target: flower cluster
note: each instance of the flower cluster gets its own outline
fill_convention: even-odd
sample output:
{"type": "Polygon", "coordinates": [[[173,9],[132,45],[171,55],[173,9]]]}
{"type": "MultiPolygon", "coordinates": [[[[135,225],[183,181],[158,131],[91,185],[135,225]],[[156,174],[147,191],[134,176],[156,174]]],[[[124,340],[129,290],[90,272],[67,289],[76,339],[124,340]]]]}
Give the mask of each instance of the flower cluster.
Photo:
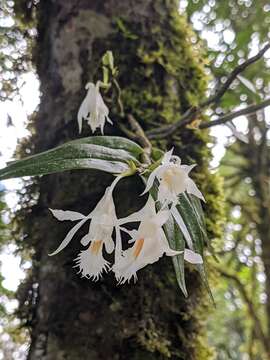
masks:
{"type": "Polygon", "coordinates": [[[137,271],[149,264],[156,262],[165,254],[169,256],[180,255],[183,251],[171,249],[162,227],[172,216],[183,233],[188,247],[184,250],[184,259],[189,262],[199,264],[203,262],[201,255],[193,251],[193,242],[182,218],[176,207],[179,200],[178,195],[186,191],[204,200],[203,196],[189,175],[189,173],[193,166],[181,165],[180,157],[172,156],[172,150],[164,155],[161,163],[149,176],[144,193],[148,193],[155,183],[158,184],[157,191],[157,201],[149,194],[147,202],[142,209],[124,218],[117,218],[113,196],[113,192],[117,184],[125,175],[118,176],[106,190],[103,196],[91,213],[86,216],[78,212],[58,210],[51,210],[52,214],[60,221],[67,220],[77,222],[67,235],[60,245],[51,255],[55,255],[65,248],[85,222],[90,221],[89,232],[81,239],[81,243],[86,249],[81,251],[75,260],[75,265],[82,276],[89,279],[98,280],[102,274],[108,271],[113,271],[119,284],[129,282],[132,278],[137,279],[137,271]],[[123,232],[127,234],[129,239],[123,250],[122,237],[123,232]],[[114,264],[110,264],[106,257],[114,251],[114,264]],[[138,223],[137,229],[130,230],[126,227],[130,223],[138,223]],[[160,210],[155,210],[158,202],[160,210]]]}

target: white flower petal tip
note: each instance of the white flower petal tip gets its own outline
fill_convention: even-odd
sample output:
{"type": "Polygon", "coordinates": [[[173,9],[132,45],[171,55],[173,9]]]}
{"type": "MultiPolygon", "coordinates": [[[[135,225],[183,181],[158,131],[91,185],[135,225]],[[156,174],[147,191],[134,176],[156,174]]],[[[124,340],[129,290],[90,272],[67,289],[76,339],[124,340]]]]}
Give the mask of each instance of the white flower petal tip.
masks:
{"type": "Polygon", "coordinates": [[[162,160],[162,164],[164,165],[169,163],[171,159],[174,148],[173,146],[169,151],[165,153],[162,160]]]}
{"type": "Polygon", "coordinates": [[[86,246],[90,243],[91,239],[89,235],[90,234],[86,234],[81,240],[82,241],[80,241],[83,246],[86,246]]]}
{"type": "Polygon", "coordinates": [[[188,180],[187,187],[186,191],[190,194],[191,194],[197,197],[203,201],[206,202],[206,201],[203,195],[196,185],[194,181],[193,180],[189,178],[188,180]]]}
{"type": "Polygon", "coordinates": [[[184,259],[188,262],[192,263],[193,264],[203,264],[203,259],[201,255],[200,254],[193,251],[189,249],[185,249],[184,254],[184,259]]]}
{"type": "Polygon", "coordinates": [[[82,129],[82,121],[86,119],[93,133],[99,128],[100,128],[102,135],[106,121],[112,124],[112,122],[108,115],[109,115],[109,110],[103,100],[99,90],[99,83],[96,84],[92,83],[87,83],[86,86],[87,94],[82,103],[79,109],[77,117],[79,132],[80,133],[82,129]]]}
{"type": "Polygon", "coordinates": [[[88,82],[85,86],[86,91],[87,90],[92,86],[94,87],[96,85],[94,83],[88,82]]]}
{"type": "Polygon", "coordinates": [[[66,210],[68,211],[63,210],[53,209],[49,208],[49,209],[53,216],[59,220],[60,221],[67,221],[65,220],[74,221],[81,220],[85,218],[86,216],[78,212],[72,211],[66,210]]]}

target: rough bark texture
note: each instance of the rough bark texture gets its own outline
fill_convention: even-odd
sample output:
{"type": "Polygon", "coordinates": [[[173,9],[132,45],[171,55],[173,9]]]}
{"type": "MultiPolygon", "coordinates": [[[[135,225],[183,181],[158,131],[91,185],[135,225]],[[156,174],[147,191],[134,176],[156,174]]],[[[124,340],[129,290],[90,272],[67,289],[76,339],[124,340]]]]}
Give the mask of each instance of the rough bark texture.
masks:
{"type": "MultiPolygon", "coordinates": [[[[67,209],[88,213],[95,205],[112,178],[107,174],[83,171],[75,171],[59,175],[47,176],[36,182],[37,204],[29,209],[24,232],[24,243],[35,251],[32,273],[20,290],[21,313],[31,330],[31,343],[28,360],[125,359],[201,359],[209,359],[211,354],[202,335],[202,322],[200,312],[204,302],[198,274],[187,268],[187,279],[190,297],[185,300],[176,284],[173,268],[169,257],[139,272],[139,281],[134,285],[118,286],[110,273],[97,283],[80,278],[72,267],[73,261],[80,249],[79,240],[85,229],[75,238],[68,248],[57,256],[50,258],[47,254],[57,246],[69,229],[69,224],[57,223],[48,212],[48,207],[67,209]]],[[[46,0],[38,4],[38,35],[35,57],[42,93],[40,108],[32,126],[36,134],[31,141],[33,152],[42,151],[77,136],[76,112],[85,93],[84,86],[89,80],[97,79],[100,56],[108,49],[113,50],[120,75],[119,79],[123,92],[123,101],[127,109],[132,112],[144,128],[150,128],[162,123],[174,121],[174,117],[203,96],[205,84],[201,58],[198,49],[193,49],[190,39],[193,35],[183,18],[178,15],[177,2],[158,0],[103,0],[46,0]]],[[[216,203],[219,193],[214,177],[210,177],[207,170],[209,155],[206,145],[208,138],[205,134],[188,129],[157,145],[164,147],[173,146],[185,161],[195,161],[199,164],[197,178],[208,198],[207,213],[209,234],[213,237],[218,235],[220,215],[216,203]]],[[[116,201],[120,216],[142,205],[144,199],[137,200],[143,186],[134,180],[131,188],[128,181],[121,183],[116,201]]],[[[112,118],[117,121],[117,108],[112,104],[112,118]]],[[[120,133],[116,128],[107,127],[106,133],[120,133]]],[[[83,136],[89,135],[89,129],[85,127],[83,136]]]]}

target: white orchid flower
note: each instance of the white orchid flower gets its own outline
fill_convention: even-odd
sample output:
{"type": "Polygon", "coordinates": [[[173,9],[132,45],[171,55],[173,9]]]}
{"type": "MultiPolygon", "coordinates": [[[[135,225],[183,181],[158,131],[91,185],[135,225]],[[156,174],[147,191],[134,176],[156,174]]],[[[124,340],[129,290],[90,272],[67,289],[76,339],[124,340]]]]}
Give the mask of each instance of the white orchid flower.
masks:
{"type": "Polygon", "coordinates": [[[119,219],[120,225],[130,222],[140,222],[138,230],[129,231],[121,227],[121,231],[126,231],[131,237],[130,242],[134,242],[133,246],[127,250],[124,251],[116,258],[115,263],[112,268],[119,283],[123,284],[126,281],[130,281],[133,276],[135,281],[137,278],[136,272],[147,265],[156,262],[164,253],[169,256],[173,256],[181,253],[170,249],[170,248],[167,240],[162,228],[162,226],[167,220],[169,216],[169,211],[161,211],[156,214],[155,203],[150,195],[149,198],[145,206],[139,211],[123,219],[119,219]]]}
{"type": "Polygon", "coordinates": [[[83,119],[87,120],[90,127],[93,133],[95,132],[97,128],[101,128],[101,132],[103,135],[105,122],[107,121],[111,124],[113,123],[108,116],[109,112],[108,108],[104,102],[100,93],[99,88],[99,80],[96,84],[92,83],[87,83],[86,87],[85,87],[88,91],[86,96],[83,101],[79,109],[77,117],[79,128],[79,134],[82,129],[82,123],[83,119]]]}
{"type": "Polygon", "coordinates": [[[73,221],[80,220],[69,232],[58,248],[54,252],[48,255],[55,255],[65,248],[72,239],[75,234],[89,218],[91,221],[88,234],[84,236],[81,240],[82,245],[89,246],[86,250],[81,251],[75,261],[80,273],[85,277],[89,279],[98,280],[103,271],[107,272],[109,268],[109,262],[103,258],[102,250],[104,246],[107,253],[112,253],[114,249],[114,243],[112,239],[112,234],[113,230],[117,225],[118,220],[115,211],[115,207],[112,195],[113,190],[117,183],[122,177],[118,176],[106,190],[102,198],[91,213],[87,217],[77,212],[50,209],[53,215],[60,221],[67,220],[73,221]]]}
{"type": "Polygon", "coordinates": [[[156,178],[157,178],[159,182],[158,193],[158,199],[161,203],[166,204],[173,202],[174,203],[178,203],[178,195],[185,191],[196,196],[204,201],[205,201],[203,195],[197,187],[194,181],[189,177],[189,173],[195,165],[187,166],[189,165],[181,165],[181,161],[179,157],[175,156],[172,156],[173,149],[172,149],[163,156],[162,162],[150,175],[147,182],[146,187],[143,193],[144,194],[150,190],[153,185],[156,178]]]}
{"type": "MultiPolygon", "coordinates": [[[[127,232],[131,237],[130,242],[135,244],[127,250],[120,252],[118,257],[116,257],[115,263],[112,268],[119,283],[122,284],[127,281],[129,282],[133,277],[135,282],[137,279],[137,271],[149,264],[151,264],[157,261],[165,254],[168,256],[174,256],[183,253],[183,251],[176,251],[171,249],[169,245],[162,227],[168,219],[170,215],[170,212],[166,210],[162,210],[157,213],[156,214],[155,203],[151,196],[149,196],[147,203],[141,210],[123,219],[119,219],[119,224],[125,224],[129,222],[140,222],[138,230],[129,231],[121,226],[121,230],[127,232]]],[[[191,256],[195,254],[192,250],[184,250],[184,257],[187,261],[194,260],[191,256]]]]}

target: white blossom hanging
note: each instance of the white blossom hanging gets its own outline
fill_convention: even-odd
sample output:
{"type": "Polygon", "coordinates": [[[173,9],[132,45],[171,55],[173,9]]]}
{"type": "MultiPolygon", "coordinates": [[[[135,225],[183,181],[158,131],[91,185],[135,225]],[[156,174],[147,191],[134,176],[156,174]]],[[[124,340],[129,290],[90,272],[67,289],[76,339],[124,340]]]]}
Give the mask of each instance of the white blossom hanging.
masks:
{"type": "Polygon", "coordinates": [[[101,128],[100,129],[103,135],[105,122],[108,121],[111,125],[112,123],[109,117],[109,110],[103,100],[99,90],[100,83],[99,80],[96,84],[92,83],[87,83],[86,87],[84,87],[88,90],[86,96],[83,101],[79,109],[77,117],[79,129],[80,133],[82,129],[82,123],[83,119],[87,120],[89,126],[90,126],[93,133],[95,132],[97,128],[101,128]]]}
{"type": "Polygon", "coordinates": [[[52,214],[59,220],[68,220],[72,221],[81,220],[78,224],[73,227],[69,232],[58,248],[52,253],[49,255],[55,255],[65,248],[79,229],[89,218],[91,221],[88,234],[81,239],[82,246],[89,246],[86,250],[81,251],[75,260],[76,264],[75,267],[78,267],[82,277],[86,277],[94,280],[98,280],[103,271],[107,272],[110,267],[108,261],[104,259],[102,252],[104,246],[107,253],[113,252],[114,248],[114,243],[112,239],[112,233],[114,228],[117,224],[117,219],[115,211],[115,207],[112,195],[113,189],[121,177],[119,176],[114,181],[106,190],[102,198],[91,213],[87,217],[77,212],[58,210],[51,210],[52,214]]]}

